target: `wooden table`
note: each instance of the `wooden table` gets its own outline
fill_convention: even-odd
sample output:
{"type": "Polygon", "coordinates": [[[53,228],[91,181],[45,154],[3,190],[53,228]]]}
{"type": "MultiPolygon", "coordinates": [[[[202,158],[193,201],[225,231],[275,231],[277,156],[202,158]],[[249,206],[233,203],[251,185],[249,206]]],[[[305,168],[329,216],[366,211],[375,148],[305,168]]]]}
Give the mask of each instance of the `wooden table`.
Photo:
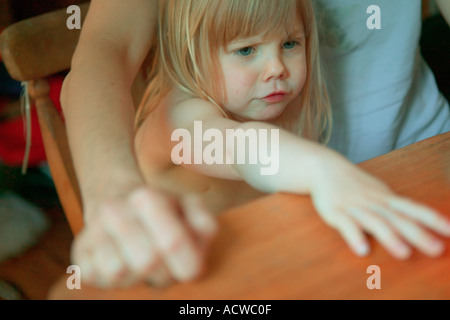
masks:
{"type": "MultiPolygon", "coordinates": [[[[283,194],[278,194],[265,197],[240,207],[224,212],[219,218],[221,228],[209,259],[209,271],[204,278],[196,282],[176,285],[166,289],[156,289],[141,285],[125,290],[100,290],[83,285],[81,290],[67,290],[65,283],[68,275],[55,285],[49,297],[55,299],[204,299],[208,300],[241,299],[390,299],[450,299],[450,239],[446,239],[447,250],[442,257],[432,259],[416,251],[408,261],[396,261],[375,240],[371,240],[371,253],[368,257],[360,258],[354,255],[337,232],[325,225],[315,212],[309,197],[283,194]],[[381,290],[368,290],[366,282],[371,275],[367,273],[367,268],[372,265],[380,266],[381,273],[381,290]]],[[[388,183],[396,192],[427,204],[450,216],[450,133],[446,133],[368,161],[360,166],[388,183]]]]}

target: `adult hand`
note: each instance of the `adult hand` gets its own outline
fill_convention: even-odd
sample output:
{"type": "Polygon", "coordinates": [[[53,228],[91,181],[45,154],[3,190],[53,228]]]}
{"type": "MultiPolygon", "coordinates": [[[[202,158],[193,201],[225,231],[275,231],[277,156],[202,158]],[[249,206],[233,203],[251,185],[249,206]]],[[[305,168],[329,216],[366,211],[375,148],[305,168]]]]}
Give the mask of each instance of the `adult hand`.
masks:
{"type": "Polygon", "coordinates": [[[83,281],[91,285],[103,287],[127,286],[139,281],[145,280],[153,285],[162,286],[169,284],[173,281],[188,281],[194,279],[200,275],[204,267],[204,260],[208,245],[216,232],[217,226],[215,220],[206,209],[198,196],[188,195],[177,199],[156,191],[144,186],[137,188],[126,194],[92,206],[87,210],[94,211],[87,214],[86,226],[73,243],[72,257],[73,263],[80,267],[83,281]]]}

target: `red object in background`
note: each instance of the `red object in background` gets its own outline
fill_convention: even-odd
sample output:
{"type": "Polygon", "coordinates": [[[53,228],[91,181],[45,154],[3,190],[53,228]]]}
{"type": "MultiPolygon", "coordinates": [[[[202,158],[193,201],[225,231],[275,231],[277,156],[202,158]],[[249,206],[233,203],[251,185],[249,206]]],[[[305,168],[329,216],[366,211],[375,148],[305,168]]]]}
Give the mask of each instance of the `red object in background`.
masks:
{"type": "MultiPolygon", "coordinates": [[[[12,121],[0,122],[0,161],[9,166],[21,166],[23,161],[26,143],[25,139],[24,122],[21,116],[12,121]]],[[[36,108],[33,103],[31,110],[31,122],[32,142],[29,161],[29,167],[41,165],[46,159],[36,108]]],[[[60,113],[61,113],[60,98],[61,89],[64,78],[63,76],[55,76],[48,79],[50,87],[50,98],[60,113]]],[[[1,101],[0,102],[0,111],[3,106],[1,101]]]]}

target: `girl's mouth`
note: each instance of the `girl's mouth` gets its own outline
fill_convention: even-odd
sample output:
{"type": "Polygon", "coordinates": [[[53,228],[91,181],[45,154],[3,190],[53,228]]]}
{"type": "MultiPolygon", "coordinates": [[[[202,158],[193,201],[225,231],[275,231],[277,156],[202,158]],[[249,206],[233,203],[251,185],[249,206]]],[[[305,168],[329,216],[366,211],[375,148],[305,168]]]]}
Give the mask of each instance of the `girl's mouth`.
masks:
{"type": "Polygon", "coordinates": [[[267,96],[261,99],[269,103],[278,103],[283,101],[287,95],[287,92],[281,91],[277,91],[279,92],[274,92],[267,96]]]}

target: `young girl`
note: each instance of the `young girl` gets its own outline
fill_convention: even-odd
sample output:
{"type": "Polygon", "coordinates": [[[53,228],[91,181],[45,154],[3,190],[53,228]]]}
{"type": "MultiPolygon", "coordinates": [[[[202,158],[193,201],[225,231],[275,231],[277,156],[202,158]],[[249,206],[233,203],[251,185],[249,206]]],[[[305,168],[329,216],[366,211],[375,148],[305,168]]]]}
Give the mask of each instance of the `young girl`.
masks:
{"type": "Polygon", "coordinates": [[[224,133],[228,129],[251,128],[284,128],[296,135],[319,141],[328,141],[331,114],[328,100],[320,69],[317,34],[312,7],[309,2],[295,1],[281,3],[268,1],[160,1],[159,39],[156,58],[150,76],[151,81],[138,112],[137,121],[136,151],[144,174],[150,184],[174,193],[201,192],[209,205],[209,209],[218,212],[231,205],[241,203],[262,193],[258,191],[278,191],[272,189],[273,182],[266,180],[267,188],[250,184],[258,190],[250,188],[248,183],[234,167],[221,165],[189,166],[189,170],[174,164],[172,157],[172,134],[175,129],[188,128],[193,134],[195,121],[202,121],[203,132],[213,127],[224,133]],[[255,49],[245,45],[253,42],[260,41],[266,55],[257,59],[255,49]],[[240,125],[251,120],[261,121],[278,125],[267,126],[259,123],[240,125]],[[269,68],[261,75],[261,67],[269,68]],[[282,62],[278,57],[279,53],[283,55],[282,62]]]}
{"type": "MultiPolygon", "coordinates": [[[[311,2],[306,0],[160,0],[157,56],[151,71],[151,81],[137,115],[136,150],[141,168],[149,183],[175,193],[199,193],[204,195],[212,209],[218,211],[231,204],[239,193],[240,198],[233,203],[252,198],[260,192],[284,192],[300,194],[310,194],[317,210],[326,223],[337,229],[357,255],[367,255],[369,248],[365,232],[370,233],[396,258],[406,259],[411,251],[405,240],[429,256],[437,256],[443,252],[443,243],[426,231],[425,226],[444,236],[450,236],[450,222],[430,209],[393,194],[387,186],[350,163],[345,158],[325,147],[330,131],[330,110],[319,61],[317,29],[311,2]],[[194,138],[196,120],[201,122],[203,130],[217,129],[226,137],[226,129],[279,130],[279,171],[274,175],[260,175],[263,164],[227,164],[187,164],[180,166],[174,164],[171,157],[173,147],[172,134],[176,129],[186,129],[194,138]]],[[[224,145],[223,156],[236,153],[224,145]]],[[[246,154],[250,153],[250,147],[246,146],[246,154]]]]}

